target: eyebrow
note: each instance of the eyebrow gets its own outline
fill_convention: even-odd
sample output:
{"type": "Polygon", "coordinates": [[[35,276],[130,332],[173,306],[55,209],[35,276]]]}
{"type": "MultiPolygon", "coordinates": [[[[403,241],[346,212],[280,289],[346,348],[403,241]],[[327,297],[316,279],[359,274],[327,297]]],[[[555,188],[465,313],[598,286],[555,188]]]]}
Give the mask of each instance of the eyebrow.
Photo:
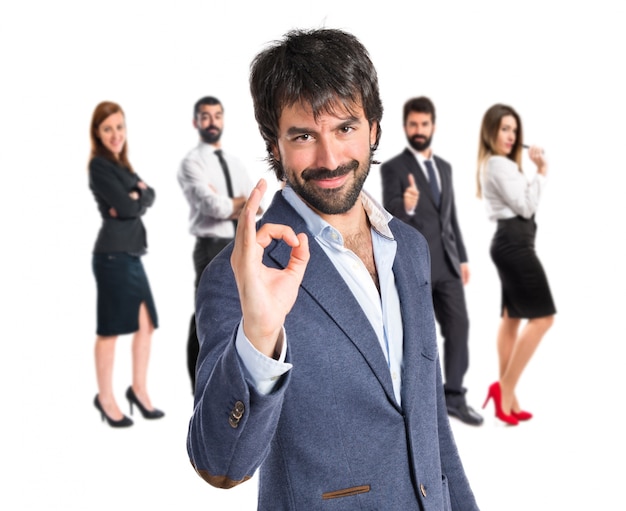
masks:
{"type": "MultiPolygon", "coordinates": [[[[291,136],[305,134],[310,133],[314,133],[318,130],[304,127],[293,126],[288,128],[285,135],[291,136]]],[[[353,116],[349,116],[343,120],[333,127],[333,129],[341,128],[355,124],[360,125],[361,123],[361,119],[357,117],[353,116]]]]}

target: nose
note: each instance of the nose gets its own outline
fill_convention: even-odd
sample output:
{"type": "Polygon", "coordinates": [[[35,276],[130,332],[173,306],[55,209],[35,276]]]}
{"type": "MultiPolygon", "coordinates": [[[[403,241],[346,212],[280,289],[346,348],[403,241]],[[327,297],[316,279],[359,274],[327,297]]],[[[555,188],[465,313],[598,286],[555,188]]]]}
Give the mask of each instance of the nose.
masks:
{"type": "Polygon", "coordinates": [[[315,166],[318,168],[325,168],[330,170],[334,170],[339,166],[341,159],[339,148],[339,143],[332,137],[321,137],[316,145],[315,160],[315,166]]]}

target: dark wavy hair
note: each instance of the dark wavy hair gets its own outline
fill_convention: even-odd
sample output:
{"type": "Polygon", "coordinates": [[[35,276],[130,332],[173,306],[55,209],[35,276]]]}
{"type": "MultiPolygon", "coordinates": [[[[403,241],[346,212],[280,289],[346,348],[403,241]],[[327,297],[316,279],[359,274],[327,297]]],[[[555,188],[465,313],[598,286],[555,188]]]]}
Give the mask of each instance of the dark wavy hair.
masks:
{"type": "Polygon", "coordinates": [[[405,124],[408,117],[411,112],[415,112],[422,113],[431,114],[432,124],[435,124],[436,117],[436,113],[434,105],[430,99],[424,96],[412,98],[406,101],[403,108],[403,123],[405,124]]]}
{"type": "Polygon", "coordinates": [[[199,99],[194,105],[194,120],[199,112],[202,105],[206,105],[211,106],[218,105],[222,106],[222,110],[224,110],[223,106],[219,99],[213,96],[206,96],[199,99]]]}
{"type": "Polygon", "coordinates": [[[101,123],[111,115],[119,112],[125,117],[124,111],[118,104],[110,101],[103,101],[96,106],[92,115],[90,130],[91,148],[89,162],[95,157],[99,156],[126,167],[130,172],[134,171],[128,159],[128,142],[126,140],[118,158],[109,151],[103,144],[98,135],[98,130],[101,123]]]}
{"type": "Polygon", "coordinates": [[[357,105],[362,107],[370,126],[374,123],[378,124],[376,141],[371,148],[372,155],[378,146],[381,133],[380,123],[383,112],[379,91],[377,73],[366,49],[355,36],[337,29],[290,30],[280,41],[276,41],[256,56],[251,63],[250,86],[256,120],[267,149],[267,160],[279,180],[284,180],[285,176],[282,164],[273,157],[272,148],[277,145],[279,119],[284,108],[300,103],[310,106],[316,118],[325,113],[331,114],[341,108],[351,113],[357,105]]]}

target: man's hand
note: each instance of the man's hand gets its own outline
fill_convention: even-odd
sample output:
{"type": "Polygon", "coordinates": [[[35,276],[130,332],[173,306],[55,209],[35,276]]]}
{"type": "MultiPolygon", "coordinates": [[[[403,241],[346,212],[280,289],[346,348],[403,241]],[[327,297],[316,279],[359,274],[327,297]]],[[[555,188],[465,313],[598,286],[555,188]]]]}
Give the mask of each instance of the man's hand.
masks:
{"type": "Polygon", "coordinates": [[[470,273],[469,264],[467,263],[461,263],[460,266],[461,274],[461,278],[463,285],[467,285],[469,281],[470,277],[470,273]]]}
{"type": "Polygon", "coordinates": [[[413,213],[417,205],[419,197],[419,191],[416,185],[414,175],[410,173],[408,174],[409,186],[405,190],[403,194],[404,208],[407,213],[413,213]]]}
{"type": "Polygon", "coordinates": [[[281,224],[265,224],[256,232],[255,219],[262,198],[267,188],[265,180],[261,179],[251,193],[239,218],[231,260],[239,294],[243,315],[243,332],[257,350],[269,357],[274,357],[279,336],[286,317],[296,300],[301,282],[310,256],[307,236],[304,232],[296,235],[292,228],[281,224]],[[292,248],[291,256],[287,267],[281,270],[267,267],[262,262],[264,250],[274,239],[281,239],[292,248]]]}

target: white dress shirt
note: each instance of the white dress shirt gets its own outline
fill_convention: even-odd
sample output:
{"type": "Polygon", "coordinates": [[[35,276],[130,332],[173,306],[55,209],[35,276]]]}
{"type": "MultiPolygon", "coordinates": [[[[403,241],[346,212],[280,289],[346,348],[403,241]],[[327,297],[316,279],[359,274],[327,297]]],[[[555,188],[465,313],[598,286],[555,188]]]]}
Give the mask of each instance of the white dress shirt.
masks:
{"type": "MultiPolygon", "coordinates": [[[[191,234],[198,237],[221,238],[234,239],[234,228],[233,223],[229,218],[233,212],[233,204],[229,195],[223,171],[213,145],[200,141],[198,145],[188,153],[181,163],[176,177],[190,206],[189,221],[189,230],[191,234]]],[[[253,185],[243,165],[237,158],[231,154],[221,151],[228,165],[234,196],[248,196],[252,189],[253,185]]]]}
{"type": "Polygon", "coordinates": [[[495,155],[488,158],[480,173],[481,186],[483,198],[488,218],[493,221],[511,218],[519,215],[524,218],[531,218],[535,213],[538,207],[542,191],[546,183],[546,176],[537,173],[530,179],[521,171],[515,162],[504,156],[495,155]]]}

